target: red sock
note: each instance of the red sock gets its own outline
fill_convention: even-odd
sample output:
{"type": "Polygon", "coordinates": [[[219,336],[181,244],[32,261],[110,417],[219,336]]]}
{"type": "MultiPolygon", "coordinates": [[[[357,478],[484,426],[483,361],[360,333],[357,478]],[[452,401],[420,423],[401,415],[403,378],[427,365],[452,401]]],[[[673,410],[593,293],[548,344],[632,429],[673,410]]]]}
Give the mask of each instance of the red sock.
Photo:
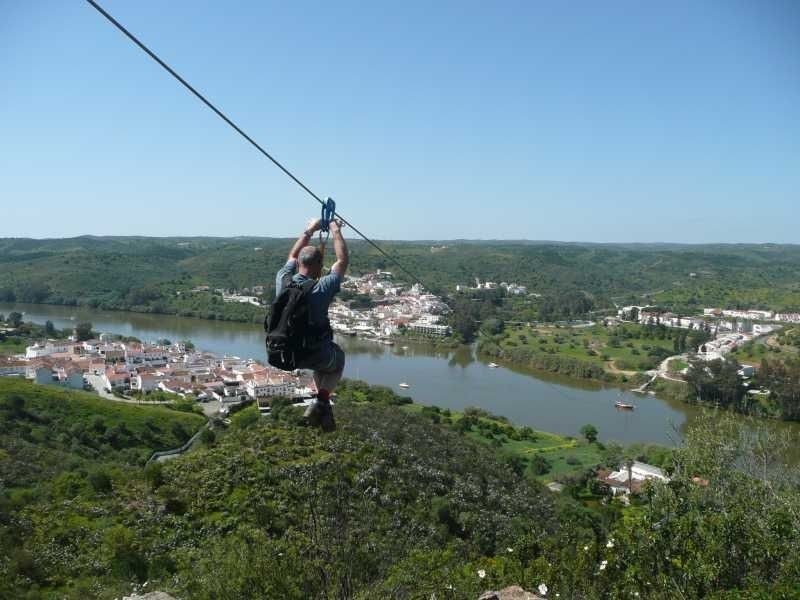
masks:
{"type": "Polygon", "coordinates": [[[329,390],[323,389],[318,389],[317,399],[324,402],[328,402],[329,400],[330,394],[329,390]]]}

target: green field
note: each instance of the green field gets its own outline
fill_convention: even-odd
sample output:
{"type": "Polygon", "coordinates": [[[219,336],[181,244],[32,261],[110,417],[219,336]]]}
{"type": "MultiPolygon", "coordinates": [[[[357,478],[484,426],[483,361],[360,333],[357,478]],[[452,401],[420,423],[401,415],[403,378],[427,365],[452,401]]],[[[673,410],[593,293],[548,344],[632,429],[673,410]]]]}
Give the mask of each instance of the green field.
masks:
{"type": "Polygon", "coordinates": [[[681,372],[689,366],[689,363],[683,359],[677,358],[669,362],[669,371],[676,374],[681,372]]]}
{"type": "MultiPolygon", "coordinates": [[[[558,358],[565,358],[569,364],[591,365],[611,378],[629,377],[637,373],[656,368],[663,359],[676,353],[677,337],[687,333],[662,327],[627,324],[607,327],[600,325],[585,327],[551,326],[507,326],[501,334],[482,339],[478,349],[491,355],[514,362],[529,363],[533,366],[551,361],[558,365],[558,358]]],[[[574,369],[564,373],[575,376],[574,369]]],[[[588,370],[587,375],[594,377],[593,371],[588,370]]]]}
{"type": "MultiPolygon", "coordinates": [[[[465,432],[467,437],[490,447],[502,458],[514,458],[522,461],[519,465],[525,474],[544,483],[556,480],[568,475],[578,475],[604,462],[605,456],[600,446],[573,438],[523,427],[516,427],[503,418],[480,411],[479,415],[472,418],[475,423],[465,432]],[[545,458],[547,466],[546,472],[537,472],[531,462],[537,456],[545,458]]],[[[460,422],[465,418],[466,413],[433,407],[411,404],[402,406],[404,410],[417,414],[426,415],[438,424],[442,422],[457,430],[461,430],[460,422]]]]}
{"type": "Polygon", "coordinates": [[[15,336],[0,339],[0,355],[8,355],[24,353],[27,345],[28,345],[28,341],[22,338],[15,336]]]}
{"type": "Polygon", "coordinates": [[[645,370],[655,367],[663,357],[673,353],[673,342],[671,338],[659,339],[655,337],[642,338],[646,328],[635,324],[627,324],[616,327],[595,326],[583,328],[569,327],[547,327],[525,328],[514,330],[500,344],[505,347],[524,345],[543,353],[555,353],[599,364],[613,371],[614,366],[620,370],[645,370]]]}

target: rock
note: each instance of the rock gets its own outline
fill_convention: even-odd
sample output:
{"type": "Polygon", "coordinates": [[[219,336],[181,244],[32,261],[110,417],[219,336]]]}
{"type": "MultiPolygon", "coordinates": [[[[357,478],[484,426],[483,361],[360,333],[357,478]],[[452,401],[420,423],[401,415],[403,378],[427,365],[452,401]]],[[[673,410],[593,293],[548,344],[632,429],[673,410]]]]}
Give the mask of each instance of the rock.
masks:
{"type": "Polygon", "coordinates": [[[176,600],[175,598],[168,594],[164,592],[157,591],[153,591],[140,595],[135,593],[129,596],[125,596],[122,600],[176,600]]]}
{"type": "Polygon", "coordinates": [[[483,593],[478,600],[545,600],[539,596],[525,590],[519,586],[510,586],[498,591],[488,591],[483,593]]]}

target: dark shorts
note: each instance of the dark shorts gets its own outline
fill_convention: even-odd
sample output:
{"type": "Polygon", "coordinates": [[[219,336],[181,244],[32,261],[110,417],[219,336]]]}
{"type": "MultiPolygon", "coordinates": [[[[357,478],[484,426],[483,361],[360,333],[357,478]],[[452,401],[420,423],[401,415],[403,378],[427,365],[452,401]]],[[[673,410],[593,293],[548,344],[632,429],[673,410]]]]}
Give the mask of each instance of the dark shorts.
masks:
{"type": "Polygon", "coordinates": [[[329,341],[324,344],[322,348],[297,363],[297,367],[303,369],[308,369],[323,373],[335,373],[343,371],[345,364],[345,355],[342,349],[333,341],[329,341]]]}

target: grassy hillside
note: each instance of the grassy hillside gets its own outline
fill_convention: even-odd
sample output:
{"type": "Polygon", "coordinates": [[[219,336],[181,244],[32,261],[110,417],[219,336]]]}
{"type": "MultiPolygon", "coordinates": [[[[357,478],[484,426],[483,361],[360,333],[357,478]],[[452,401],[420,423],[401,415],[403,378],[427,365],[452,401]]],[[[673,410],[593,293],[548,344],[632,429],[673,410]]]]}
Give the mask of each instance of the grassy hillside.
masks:
{"type": "Polygon", "coordinates": [[[141,467],[155,450],[177,447],[186,441],[204,422],[203,417],[162,407],[148,407],[112,402],[89,393],[63,390],[53,386],[36,385],[29,381],[16,378],[2,377],[0,381],[0,440],[5,450],[0,468],[0,476],[6,485],[21,488],[45,478],[50,479],[69,469],[69,461],[101,461],[141,467]]]}
{"type": "Polygon", "coordinates": [[[545,535],[555,527],[553,504],[535,483],[522,479],[498,461],[491,450],[431,426],[427,421],[386,406],[373,404],[343,406],[336,412],[342,430],[329,437],[296,425],[298,411],[287,407],[281,420],[259,419],[253,408],[237,414],[232,429],[211,443],[180,459],[142,469],[140,458],[155,447],[173,445],[175,426],[195,425],[196,417],[163,409],[121,405],[80,394],[69,394],[0,379],[3,482],[16,481],[17,487],[3,489],[0,540],[10,559],[0,562],[0,597],[114,597],[130,590],[131,582],[156,581],[191,598],[315,598],[325,590],[340,598],[407,575],[396,565],[437,547],[454,564],[493,555],[528,535],[545,535]],[[121,448],[93,439],[101,419],[106,427],[129,431],[121,448]],[[161,431],[148,443],[143,441],[155,427],[161,431]]]}
{"type": "MultiPolygon", "coordinates": [[[[340,429],[327,435],[300,425],[300,410],[277,402],[270,417],[260,417],[253,407],[236,414],[229,429],[221,429],[183,457],[143,469],[137,464],[152,445],[143,441],[146,430],[162,425],[157,442],[172,442],[165,428],[195,417],[157,409],[90,401],[83,395],[39,394],[40,389],[13,382],[0,397],[0,462],[12,461],[27,478],[24,489],[8,485],[19,477],[3,471],[0,493],[0,598],[118,598],[143,583],[189,599],[294,598],[476,598],[482,590],[518,583],[531,590],[545,582],[551,595],[567,598],[790,597],[800,581],[800,535],[796,516],[800,503],[797,483],[762,473],[769,485],[750,476],[734,431],[710,422],[675,457],[673,483],[653,487],[629,509],[593,500],[583,504],[568,493],[555,496],[501,455],[522,448],[523,443],[498,449],[485,441],[498,419],[473,414],[470,429],[438,421],[429,412],[404,410],[400,398],[367,387],[362,398],[340,399],[335,412],[340,429]],[[99,418],[131,431],[126,448],[98,448],[77,427],[99,418]],[[48,440],[27,441],[32,432],[50,430],[48,440]],[[708,479],[708,486],[691,483],[694,473],[708,479]]],[[[528,441],[543,448],[555,440],[544,435],[528,441]]]]}

